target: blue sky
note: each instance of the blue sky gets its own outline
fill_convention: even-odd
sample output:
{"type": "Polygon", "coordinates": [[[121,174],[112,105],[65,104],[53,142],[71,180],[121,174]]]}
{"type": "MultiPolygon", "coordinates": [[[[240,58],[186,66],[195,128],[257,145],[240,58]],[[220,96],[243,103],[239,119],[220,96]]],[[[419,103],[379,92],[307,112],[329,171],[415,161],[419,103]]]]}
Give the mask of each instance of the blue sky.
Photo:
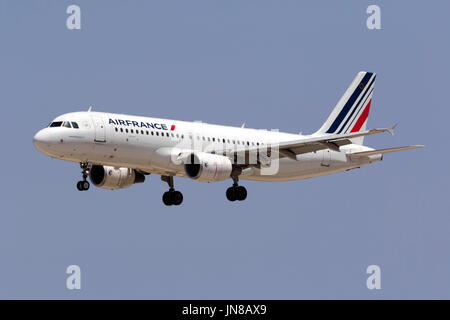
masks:
{"type": "Polygon", "coordinates": [[[450,234],[447,128],[450,114],[446,97],[449,73],[446,16],[450,5],[443,1],[84,1],[0,1],[0,105],[2,109],[2,168],[0,228],[0,298],[39,298],[240,299],[361,298],[449,298],[450,234]],[[245,202],[229,203],[224,194],[231,181],[207,184],[179,178],[174,181],[185,197],[182,207],[164,207],[160,197],[167,187],[158,176],[150,176],[146,183],[116,192],[94,188],[80,194],[74,185],[80,178],[79,165],[48,158],[34,149],[31,137],[57,115],[94,106],[94,110],[216,123],[295,132],[311,133],[320,127],[357,72],[363,70],[378,72],[368,127],[384,127],[399,122],[395,136],[381,135],[366,138],[365,143],[376,148],[425,143],[425,149],[386,155],[383,162],[357,170],[309,180],[279,183],[244,182],[249,194],[245,202]],[[73,264],[81,266],[82,290],[66,290],[66,267],[73,264]],[[74,3],[81,7],[82,30],[66,29],[66,7],[74,3]],[[366,267],[373,264],[381,266],[382,290],[366,289],[366,267]],[[371,4],[380,5],[382,30],[366,29],[366,7],[371,4]]]}

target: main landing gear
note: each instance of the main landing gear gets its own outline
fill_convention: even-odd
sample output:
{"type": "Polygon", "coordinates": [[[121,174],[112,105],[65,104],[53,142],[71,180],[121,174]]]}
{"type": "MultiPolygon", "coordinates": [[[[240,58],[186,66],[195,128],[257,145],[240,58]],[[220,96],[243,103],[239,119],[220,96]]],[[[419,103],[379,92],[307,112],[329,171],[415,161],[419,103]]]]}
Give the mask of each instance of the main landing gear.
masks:
{"type": "Polygon", "coordinates": [[[181,192],[174,189],[173,176],[167,176],[161,175],[161,180],[167,182],[170,188],[169,191],[165,192],[162,197],[162,201],[166,206],[175,205],[177,206],[181,204],[183,200],[183,196],[181,192]]]}
{"type": "Polygon", "coordinates": [[[80,166],[82,170],[82,174],[83,180],[77,182],[77,189],[80,191],[86,191],[89,189],[90,185],[88,181],[87,180],[88,174],[89,176],[89,171],[90,167],[88,163],[80,163],[80,166]]]}
{"type": "Polygon", "coordinates": [[[245,200],[247,196],[247,191],[245,187],[241,186],[238,185],[238,177],[236,176],[237,177],[232,177],[233,181],[233,186],[228,188],[226,191],[226,196],[229,201],[237,201],[235,200],[241,201],[245,200]]]}

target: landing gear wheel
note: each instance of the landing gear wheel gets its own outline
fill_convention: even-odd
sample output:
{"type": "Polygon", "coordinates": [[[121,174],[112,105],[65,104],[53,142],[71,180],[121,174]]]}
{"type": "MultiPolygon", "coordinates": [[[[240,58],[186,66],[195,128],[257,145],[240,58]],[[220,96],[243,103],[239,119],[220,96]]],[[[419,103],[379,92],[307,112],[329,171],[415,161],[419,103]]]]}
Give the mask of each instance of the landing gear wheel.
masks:
{"type": "Polygon", "coordinates": [[[229,187],[226,191],[226,196],[229,201],[233,201],[237,200],[236,196],[235,187],[229,187]]]}
{"type": "Polygon", "coordinates": [[[90,186],[90,183],[87,181],[83,181],[82,184],[83,190],[85,191],[89,190],[90,186]]]}
{"type": "Polygon", "coordinates": [[[237,201],[235,200],[241,201],[245,200],[247,196],[247,191],[245,187],[237,185],[239,180],[237,175],[232,175],[231,177],[233,180],[233,185],[226,190],[226,196],[229,201],[237,201]]]}
{"type": "Polygon", "coordinates": [[[183,201],[183,196],[181,192],[175,190],[174,187],[173,180],[173,176],[169,176],[161,175],[161,180],[167,182],[169,186],[169,191],[165,192],[162,197],[163,203],[167,206],[175,205],[176,206],[180,205],[183,201]]]}
{"type": "Polygon", "coordinates": [[[162,200],[165,205],[168,206],[172,205],[172,199],[170,191],[168,191],[164,193],[162,197],[162,200]]]}
{"type": "Polygon", "coordinates": [[[235,191],[236,199],[240,201],[241,201],[245,200],[247,196],[247,192],[246,188],[242,186],[237,186],[239,187],[235,187],[235,191]]]}
{"type": "Polygon", "coordinates": [[[80,163],[80,167],[82,170],[82,176],[83,180],[77,182],[77,189],[80,191],[87,191],[90,187],[90,183],[86,180],[89,174],[89,171],[91,167],[89,163],[83,163],[80,163]]]}
{"type": "Polygon", "coordinates": [[[177,206],[181,204],[183,200],[183,196],[181,192],[177,191],[173,191],[171,195],[172,204],[177,206]]]}
{"type": "Polygon", "coordinates": [[[87,191],[89,189],[90,185],[88,181],[81,181],[77,182],[77,189],[80,191],[87,191]]]}
{"type": "Polygon", "coordinates": [[[164,193],[162,198],[163,202],[166,206],[174,205],[177,206],[181,204],[183,200],[183,196],[181,192],[172,190],[164,193]]]}

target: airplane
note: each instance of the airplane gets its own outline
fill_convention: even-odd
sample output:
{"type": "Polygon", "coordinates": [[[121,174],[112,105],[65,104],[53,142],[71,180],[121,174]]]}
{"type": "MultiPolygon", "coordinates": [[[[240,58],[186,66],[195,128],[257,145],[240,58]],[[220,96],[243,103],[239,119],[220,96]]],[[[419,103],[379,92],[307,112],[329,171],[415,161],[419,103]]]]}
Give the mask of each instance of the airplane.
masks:
{"type": "Polygon", "coordinates": [[[220,125],[118,114],[89,111],[68,113],[57,117],[45,128],[37,132],[33,139],[34,146],[41,152],[53,158],[80,163],[82,178],[77,184],[78,191],[87,191],[90,186],[87,177],[97,187],[111,190],[126,188],[137,183],[142,183],[149,174],[161,175],[161,180],[168,184],[169,190],[162,195],[164,205],[180,205],[183,201],[182,193],[174,189],[174,177],[184,177],[203,182],[217,182],[232,178],[233,184],[226,191],[226,198],[231,201],[241,201],[247,198],[247,189],[239,184],[239,180],[272,181],[284,181],[305,179],[344,171],[381,161],[386,153],[420,148],[424,145],[413,145],[377,150],[363,145],[364,137],[385,132],[394,133],[395,125],[388,128],[365,130],[371,105],[376,73],[361,71],[356,76],[319,130],[310,135],[296,134],[250,128],[225,126],[220,125]]]}

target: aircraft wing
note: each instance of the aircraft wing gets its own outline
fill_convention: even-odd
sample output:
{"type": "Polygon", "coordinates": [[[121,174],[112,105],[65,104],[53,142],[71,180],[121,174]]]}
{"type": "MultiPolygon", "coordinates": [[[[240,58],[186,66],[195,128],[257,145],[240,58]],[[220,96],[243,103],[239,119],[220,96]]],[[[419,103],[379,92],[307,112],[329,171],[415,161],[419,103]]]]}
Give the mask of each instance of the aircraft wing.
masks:
{"type": "MultiPolygon", "coordinates": [[[[329,149],[339,151],[339,147],[352,143],[350,139],[365,136],[386,132],[393,134],[395,125],[389,128],[374,129],[346,134],[328,134],[314,137],[310,137],[297,140],[280,142],[276,144],[273,142],[266,147],[270,147],[272,153],[278,151],[280,158],[285,157],[296,159],[296,155],[312,152],[325,149],[329,149]]],[[[241,153],[245,152],[254,153],[261,151],[260,147],[256,148],[252,147],[253,148],[236,150],[235,153],[241,153]]]]}
{"type": "Polygon", "coordinates": [[[352,157],[362,157],[380,154],[382,154],[400,151],[414,149],[421,148],[425,147],[422,145],[412,145],[408,146],[391,148],[367,151],[361,152],[351,153],[347,154],[352,157]]]}
{"type": "Polygon", "coordinates": [[[363,136],[367,136],[371,135],[385,132],[389,132],[393,135],[393,130],[395,126],[390,128],[374,129],[359,132],[343,134],[332,134],[311,138],[303,139],[298,141],[286,142],[280,143],[279,148],[279,153],[284,156],[289,157],[295,158],[296,155],[325,149],[329,149],[339,151],[339,148],[344,145],[351,144],[351,139],[363,136]]]}

